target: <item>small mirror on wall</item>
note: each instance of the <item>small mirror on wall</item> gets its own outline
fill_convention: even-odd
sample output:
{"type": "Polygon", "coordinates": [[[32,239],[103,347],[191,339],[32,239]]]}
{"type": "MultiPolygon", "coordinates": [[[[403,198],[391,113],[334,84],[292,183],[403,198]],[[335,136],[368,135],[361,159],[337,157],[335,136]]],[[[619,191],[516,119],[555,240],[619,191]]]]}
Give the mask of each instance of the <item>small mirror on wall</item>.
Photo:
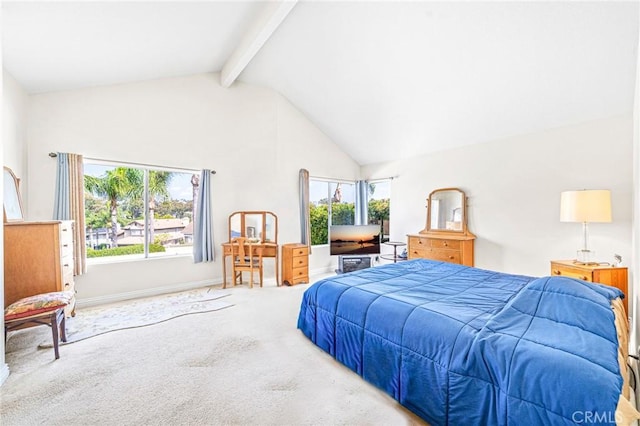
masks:
{"type": "Polygon", "coordinates": [[[24,220],[23,216],[21,199],[19,189],[19,180],[9,167],[4,167],[3,176],[4,222],[18,222],[24,220]]]}
{"type": "Polygon", "coordinates": [[[457,188],[443,188],[432,191],[427,201],[427,223],[425,229],[419,232],[425,234],[436,232],[441,233],[468,234],[466,212],[466,196],[464,192],[457,188]]]}

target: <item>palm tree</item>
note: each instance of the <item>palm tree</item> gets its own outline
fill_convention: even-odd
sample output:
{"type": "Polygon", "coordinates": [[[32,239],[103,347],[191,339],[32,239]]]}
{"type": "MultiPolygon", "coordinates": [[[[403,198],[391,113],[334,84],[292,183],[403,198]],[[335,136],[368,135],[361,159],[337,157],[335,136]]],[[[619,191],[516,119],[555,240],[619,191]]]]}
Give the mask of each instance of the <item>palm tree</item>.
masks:
{"type": "Polygon", "coordinates": [[[160,171],[149,171],[149,183],[148,187],[149,203],[149,221],[148,240],[149,244],[154,243],[154,224],[155,214],[156,198],[160,201],[164,200],[169,197],[168,186],[173,177],[173,173],[160,171]]]}
{"type": "Polygon", "coordinates": [[[193,174],[191,178],[192,192],[192,216],[191,220],[193,224],[195,221],[197,209],[197,201],[199,189],[199,182],[200,178],[198,174],[193,174]]]}
{"type": "Polygon", "coordinates": [[[132,196],[139,188],[139,178],[137,174],[137,170],[123,167],[119,167],[107,171],[104,176],[100,177],[85,175],[85,189],[93,195],[106,198],[110,212],[111,222],[111,233],[110,238],[112,243],[112,247],[117,247],[117,234],[118,230],[117,213],[117,204],[119,200],[128,196],[132,196]]]}

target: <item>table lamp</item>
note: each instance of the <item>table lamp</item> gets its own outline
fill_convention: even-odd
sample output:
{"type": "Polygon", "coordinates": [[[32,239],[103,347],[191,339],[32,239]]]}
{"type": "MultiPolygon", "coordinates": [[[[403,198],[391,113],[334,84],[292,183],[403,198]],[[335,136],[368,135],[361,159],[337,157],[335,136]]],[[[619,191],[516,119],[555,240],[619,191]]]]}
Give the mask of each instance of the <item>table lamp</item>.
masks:
{"type": "Polygon", "coordinates": [[[577,191],[565,191],[561,193],[561,205],[560,218],[561,222],[581,222],[583,225],[583,245],[577,252],[577,263],[584,264],[595,264],[595,252],[589,249],[588,242],[588,222],[612,222],[610,190],[579,190],[577,191]]]}

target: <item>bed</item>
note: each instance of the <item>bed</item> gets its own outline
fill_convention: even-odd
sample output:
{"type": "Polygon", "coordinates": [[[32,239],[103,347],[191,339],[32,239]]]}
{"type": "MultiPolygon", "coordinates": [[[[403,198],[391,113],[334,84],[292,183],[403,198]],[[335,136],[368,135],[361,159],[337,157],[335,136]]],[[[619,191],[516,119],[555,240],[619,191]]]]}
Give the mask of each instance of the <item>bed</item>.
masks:
{"type": "Polygon", "coordinates": [[[310,340],[337,360],[396,399],[401,404],[431,424],[543,424],[608,423],[637,414],[627,399],[626,348],[626,322],[620,299],[623,295],[618,289],[564,277],[533,277],[501,273],[448,263],[417,259],[335,276],[317,282],[304,291],[297,326],[310,340]]]}

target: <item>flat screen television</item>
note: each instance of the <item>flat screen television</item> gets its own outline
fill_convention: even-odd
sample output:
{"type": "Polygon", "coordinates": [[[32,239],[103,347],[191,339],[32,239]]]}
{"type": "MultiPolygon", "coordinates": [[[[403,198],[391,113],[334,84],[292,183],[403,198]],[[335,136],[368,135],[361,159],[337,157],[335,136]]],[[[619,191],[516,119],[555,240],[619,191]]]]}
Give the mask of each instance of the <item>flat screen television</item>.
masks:
{"type": "Polygon", "coordinates": [[[330,255],[353,255],[380,254],[381,232],[380,225],[333,225],[329,227],[330,245],[330,255]]]}

